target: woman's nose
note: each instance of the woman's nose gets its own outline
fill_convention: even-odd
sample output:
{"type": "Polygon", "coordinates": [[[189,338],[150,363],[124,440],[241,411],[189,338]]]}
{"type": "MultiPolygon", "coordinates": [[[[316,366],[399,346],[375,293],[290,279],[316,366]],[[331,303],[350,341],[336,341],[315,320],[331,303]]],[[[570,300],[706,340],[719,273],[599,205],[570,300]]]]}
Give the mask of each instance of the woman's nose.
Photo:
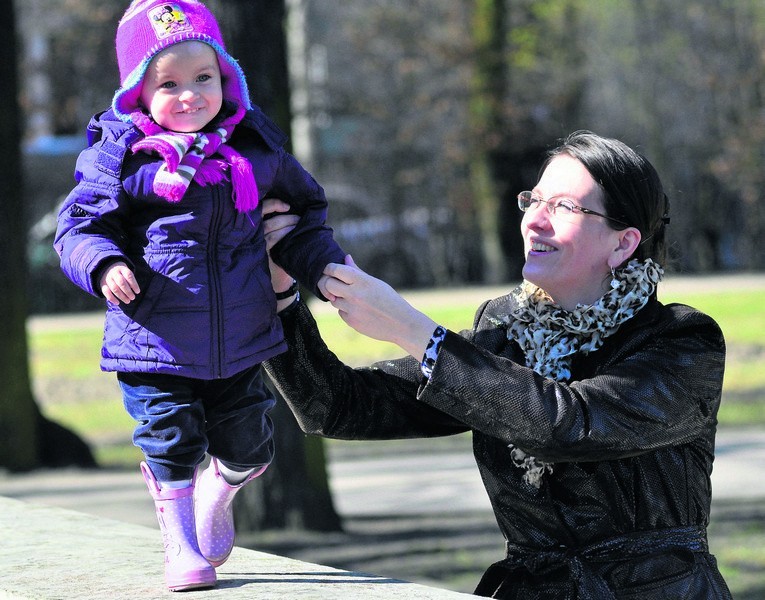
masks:
{"type": "Polygon", "coordinates": [[[538,202],[533,205],[524,213],[522,221],[528,228],[543,228],[549,226],[550,220],[550,213],[546,202],[538,202]]]}

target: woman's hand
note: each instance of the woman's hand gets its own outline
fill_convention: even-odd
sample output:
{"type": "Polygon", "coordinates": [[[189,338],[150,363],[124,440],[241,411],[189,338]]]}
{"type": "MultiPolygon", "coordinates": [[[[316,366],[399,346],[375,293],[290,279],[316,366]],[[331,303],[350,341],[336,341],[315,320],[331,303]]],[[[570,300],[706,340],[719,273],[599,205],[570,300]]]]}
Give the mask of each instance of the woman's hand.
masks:
{"type": "MultiPolygon", "coordinates": [[[[298,215],[290,214],[285,214],[290,208],[289,204],[277,199],[267,199],[262,202],[261,208],[264,225],[264,233],[268,255],[272,286],[275,292],[284,292],[292,285],[293,279],[287,272],[271,260],[270,251],[283,237],[293,230],[299,219],[298,215]]],[[[277,311],[281,310],[292,303],[293,297],[277,301],[277,311]]]]}
{"type": "Polygon", "coordinates": [[[348,254],[344,265],[331,264],[326,267],[323,275],[319,282],[319,289],[338,311],[341,318],[355,330],[371,338],[394,343],[416,358],[420,360],[437,325],[434,321],[413,307],[390,286],[383,281],[375,278],[361,270],[348,254]]]}

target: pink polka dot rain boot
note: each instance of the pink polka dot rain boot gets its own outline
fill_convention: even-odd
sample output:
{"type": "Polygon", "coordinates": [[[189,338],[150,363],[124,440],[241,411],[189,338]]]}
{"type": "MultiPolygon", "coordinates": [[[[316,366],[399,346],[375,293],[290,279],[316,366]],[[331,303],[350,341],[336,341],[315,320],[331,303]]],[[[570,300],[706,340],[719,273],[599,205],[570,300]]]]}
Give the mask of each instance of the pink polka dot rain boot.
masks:
{"type": "Polygon", "coordinates": [[[180,591],[214,587],[216,581],[216,573],[214,568],[201,554],[197,543],[193,500],[194,482],[188,487],[179,489],[161,488],[148,465],[142,461],[141,470],[155,504],[156,512],[164,542],[165,554],[165,578],[168,589],[172,591],[180,591]]]}
{"type": "Polygon", "coordinates": [[[213,457],[209,466],[200,476],[195,491],[195,507],[197,518],[197,539],[201,553],[214,567],[218,567],[227,560],[234,546],[235,533],[232,504],[235,495],[242,487],[265,471],[267,465],[257,469],[242,483],[237,485],[232,485],[226,482],[220,471],[218,460],[213,457]]]}

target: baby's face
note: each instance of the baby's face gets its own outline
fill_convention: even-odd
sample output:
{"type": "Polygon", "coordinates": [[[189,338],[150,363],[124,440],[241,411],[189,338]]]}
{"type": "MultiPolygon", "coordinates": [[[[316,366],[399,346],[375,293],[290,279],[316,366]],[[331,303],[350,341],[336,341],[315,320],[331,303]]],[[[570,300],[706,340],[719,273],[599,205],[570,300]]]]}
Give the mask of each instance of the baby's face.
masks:
{"type": "Polygon", "coordinates": [[[199,41],[186,41],[174,45],[158,53],[151,61],[144,77],[140,98],[142,105],[148,109],[155,122],[164,128],[173,131],[186,133],[200,131],[217,115],[221,108],[223,98],[221,74],[216,52],[211,46],[199,41]]]}

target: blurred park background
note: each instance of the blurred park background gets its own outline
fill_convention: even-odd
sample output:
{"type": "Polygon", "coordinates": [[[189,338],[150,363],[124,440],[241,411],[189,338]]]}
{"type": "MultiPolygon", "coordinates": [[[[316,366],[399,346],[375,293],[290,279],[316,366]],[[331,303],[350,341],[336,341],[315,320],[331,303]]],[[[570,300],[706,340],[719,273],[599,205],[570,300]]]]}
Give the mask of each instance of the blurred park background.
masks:
{"type": "MultiPolygon", "coordinates": [[[[585,129],[621,139],[646,155],[662,175],[671,203],[669,279],[765,272],[765,2],[757,0],[212,0],[207,3],[219,18],[230,51],[246,71],[254,101],[291,136],[291,149],[325,189],[330,203],[329,220],[341,242],[361,266],[402,290],[437,290],[444,299],[466,287],[507,287],[519,279],[522,257],[516,194],[533,186],[545,151],[572,130],[585,129]]],[[[0,0],[6,19],[1,23],[3,90],[0,113],[3,132],[0,171],[3,217],[0,221],[0,318],[6,327],[0,361],[0,466],[15,474],[46,466],[134,469],[138,458],[128,441],[131,429],[112,378],[97,372],[99,328],[83,327],[76,315],[102,311],[102,301],[84,295],[63,277],[51,246],[58,206],[73,185],[75,159],[85,144],[85,127],[91,115],[107,108],[119,84],[112,40],[126,0],[0,0]],[[45,318],[46,328],[27,334],[27,317],[45,318]]],[[[337,532],[349,527],[335,508],[327,472],[327,443],[300,435],[287,411],[278,412],[280,461],[239,499],[240,530],[254,532],[267,530],[337,532]]],[[[722,321],[730,349],[723,426],[765,426],[765,292],[731,290],[672,297],[698,306],[722,321]]],[[[726,577],[743,571],[740,598],[765,595],[764,509],[748,506],[732,541],[726,577]]],[[[391,351],[348,335],[329,322],[341,350],[360,363],[391,351]]],[[[454,302],[436,310],[457,329],[469,326],[473,307],[454,302]]]]}

